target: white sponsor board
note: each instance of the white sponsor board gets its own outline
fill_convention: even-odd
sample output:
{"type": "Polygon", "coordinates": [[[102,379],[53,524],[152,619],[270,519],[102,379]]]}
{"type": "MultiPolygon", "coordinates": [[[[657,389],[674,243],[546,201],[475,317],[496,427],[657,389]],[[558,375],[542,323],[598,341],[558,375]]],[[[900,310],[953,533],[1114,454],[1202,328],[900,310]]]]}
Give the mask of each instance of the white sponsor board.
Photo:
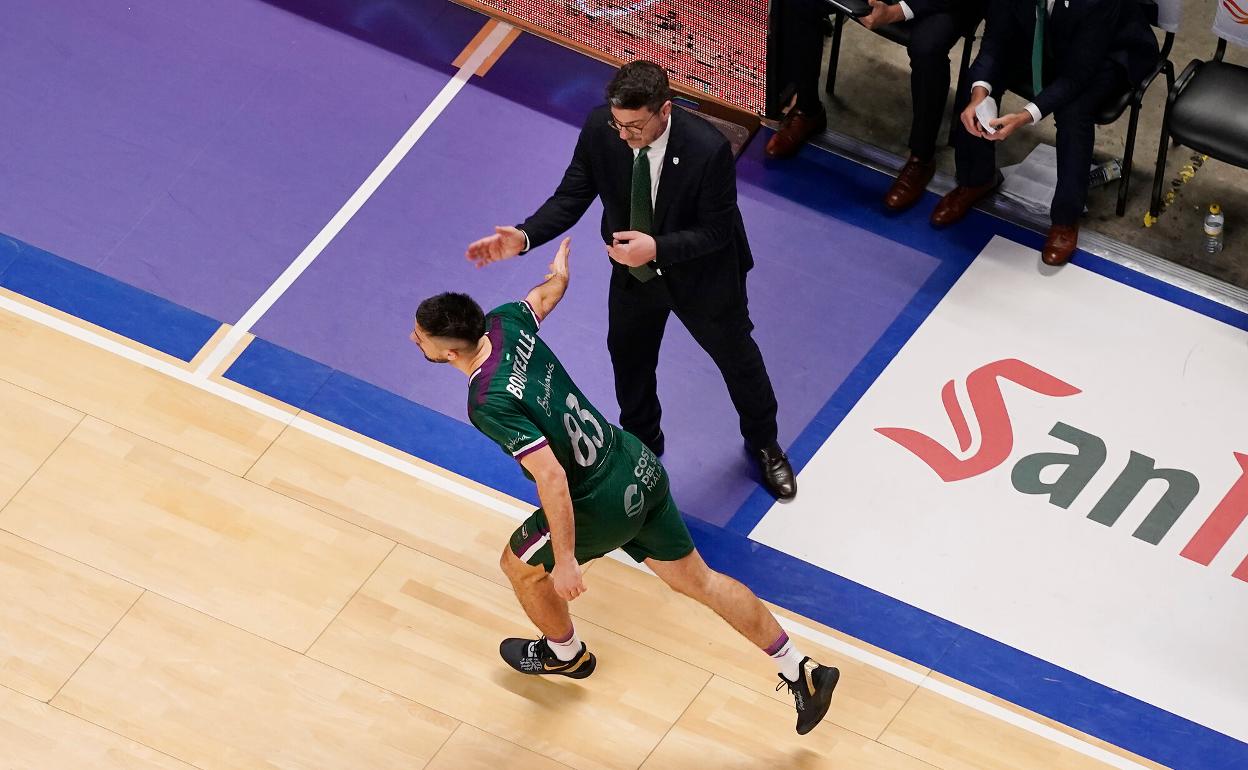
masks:
{"type": "Polygon", "coordinates": [[[1244,0],[1215,0],[1218,4],[1213,27],[1215,34],[1241,46],[1248,46],[1248,3],[1244,0]]]}
{"type": "MultiPolygon", "coordinates": [[[[1035,251],[997,237],[982,253],[801,472],[797,500],[773,507],[751,535],[756,540],[1240,740],[1248,740],[1248,582],[1232,575],[1248,553],[1248,521],[1236,531],[1206,567],[1180,554],[1244,473],[1233,452],[1248,453],[1248,333],[1073,265],[1055,271],[1042,267],[1035,251]],[[1156,467],[1188,471],[1176,488],[1200,489],[1157,545],[1133,536],[1168,488],[1164,481],[1149,481],[1111,527],[1088,518],[1100,500],[1131,499],[1110,491],[1134,453],[1155,459],[1156,467]],[[1071,427],[1064,436],[1097,436],[1105,448],[1103,465],[1084,486],[1064,476],[1062,490],[1081,490],[1064,509],[1046,495],[1019,491],[1014,476],[1021,459],[1041,452],[1076,454],[1076,446],[1049,434],[1059,422],[1071,427]],[[876,428],[903,428],[925,434],[952,453],[952,463],[999,454],[999,463],[960,480],[945,481],[915,453],[876,428]],[[1010,369],[1047,372],[1051,393],[1059,380],[1079,391],[1047,395],[989,374],[1010,369]],[[1002,452],[1000,420],[992,427],[992,389],[999,388],[1012,430],[1012,448],[1002,452]],[[949,381],[968,426],[963,449],[941,395],[949,381]],[[979,369],[977,408],[967,395],[967,376],[979,369]]],[[[1056,465],[1032,474],[1033,483],[1053,483],[1068,466],[1056,465]]],[[[1091,459],[1076,467],[1096,469],[1091,459]]]]}

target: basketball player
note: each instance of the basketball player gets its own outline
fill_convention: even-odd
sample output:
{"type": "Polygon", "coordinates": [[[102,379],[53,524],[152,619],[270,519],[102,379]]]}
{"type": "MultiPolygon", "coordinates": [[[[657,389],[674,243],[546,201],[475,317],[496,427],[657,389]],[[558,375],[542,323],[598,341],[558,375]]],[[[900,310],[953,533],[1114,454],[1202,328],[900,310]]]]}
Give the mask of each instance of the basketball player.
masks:
{"type": "Polygon", "coordinates": [[[525,674],[586,678],[595,670],[596,658],[579,639],[567,605],[585,591],[580,565],[620,548],[636,561],[643,562],[673,589],[706,605],[772,658],[782,681],[795,697],[798,734],[808,733],[826,714],[840,672],[801,655],[763,603],[742,583],[710,569],[699,555],[670,493],[667,473],[654,454],[637,438],[607,421],[575,385],[556,357],[538,336],[539,326],[563,297],[568,283],[569,239],[564,239],[542,284],[530,291],[524,301],[508,303],[486,314],[467,294],[443,293],[420,303],[411,337],[429,362],[448,363],[469,377],[467,406],[470,422],[519,462],[525,474],[535,481],[542,506],[514,531],[500,563],[528,617],[543,635],[536,639],[505,639],[499,652],[509,666],[525,674]]]}

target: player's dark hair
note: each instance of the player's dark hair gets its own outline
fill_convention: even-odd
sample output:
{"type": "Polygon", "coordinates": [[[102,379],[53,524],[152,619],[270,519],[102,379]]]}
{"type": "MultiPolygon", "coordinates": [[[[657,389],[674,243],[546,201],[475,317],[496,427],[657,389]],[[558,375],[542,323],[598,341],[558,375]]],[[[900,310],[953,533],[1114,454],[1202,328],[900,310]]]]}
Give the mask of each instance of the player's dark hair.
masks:
{"type": "Polygon", "coordinates": [[[464,293],[446,292],[424,300],[418,307],[415,320],[422,330],[432,336],[460,340],[470,344],[475,343],[485,334],[486,328],[485,316],[480,306],[470,297],[464,293]]]}
{"type": "Polygon", "coordinates": [[[627,64],[620,68],[606,88],[606,98],[611,107],[631,110],[647,108],[652,112],[657,112],[667,100],[673,97],[666,71],[654,62],[639,60],[627,64]]]}

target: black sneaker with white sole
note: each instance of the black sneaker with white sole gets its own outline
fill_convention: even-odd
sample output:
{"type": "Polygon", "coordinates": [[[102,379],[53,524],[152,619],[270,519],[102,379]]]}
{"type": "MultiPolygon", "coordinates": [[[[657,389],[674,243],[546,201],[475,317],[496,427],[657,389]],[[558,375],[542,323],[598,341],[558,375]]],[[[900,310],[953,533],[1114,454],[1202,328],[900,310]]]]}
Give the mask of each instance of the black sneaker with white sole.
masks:
{"type": "Polygon", "coordinates": [[[559,675],[582,680],[592,674],[596,666],[596,659],[582,641],[580,652],[569,661],[561,661],[547,643],[547,639],[543,637],[536,640],[515,638],[504,639],[499,646],[500,655],[509,666],[522,673],[534,675],[559,675]]]}
{"type": "Polygon", "coordinates": [[[821,721],[828,711],[833,692],[839,680],[840,673],[838,668],[820,665],[808,657],[804,657],[800,665],[800,674],[797,682],[791,682],[781,675],[777,690],[786,686],[794,697],[797,714],[796,732],[803,735],[808,733],[821,721]]]}

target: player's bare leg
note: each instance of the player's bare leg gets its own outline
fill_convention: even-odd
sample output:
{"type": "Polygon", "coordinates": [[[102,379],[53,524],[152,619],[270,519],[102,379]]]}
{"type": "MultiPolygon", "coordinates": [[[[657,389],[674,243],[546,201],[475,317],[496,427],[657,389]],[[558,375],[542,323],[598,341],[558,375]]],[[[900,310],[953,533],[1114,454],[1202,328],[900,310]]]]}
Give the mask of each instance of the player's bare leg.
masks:
{"type": "Polygon", "coordinates": [[[694,599],[714,611],[740,633],[760,648],[766,649],[784,633],[774,616],[749,588],[733,578],[710,569],[696,550],[684,558],[674,561],[646,560],[646,564],[672,589],[694,599]]]}
{"type": "Polygon", "coordinates": [[[583,678],[591,675],[597,660],[576,637],[567,602],[555,593],[550,576],[543,567],[528,564],[520,560],[509,547],[505,547],[500,561],[500,565],[525,613],[543,635],[540,639],[506,639],[500,646],[500,654],[514,669],[531,674],[559,674],[575,678],[583,678]]]}
{"type": "Polygon", "coordinates": [[[502,570],[510,582],[520,604],[531,621],[547,638],[562,639],[571,630],[572,626],[567,602],[556,594],[548,573],[542,567],[528,564],[520,560],[509,547],[505,547],[500,562],[502,570]]]}
{"type": "Polygon", "coordinates": [[[710,569],[696,550],[683,558],[673,561],[646,559],[646,563],[668,586],[710,608],[741,634],[773,658],[782,679],[782,686],[787,685],[794,696],[798,715],[797,731],[802,734],[810,731],[821,720],[828,710],[832,693],[839,679],[839,671],[832,667],[822,666],[804,655],[792,644],[772,613],[750,589],[735,579],[710,569]]]}

